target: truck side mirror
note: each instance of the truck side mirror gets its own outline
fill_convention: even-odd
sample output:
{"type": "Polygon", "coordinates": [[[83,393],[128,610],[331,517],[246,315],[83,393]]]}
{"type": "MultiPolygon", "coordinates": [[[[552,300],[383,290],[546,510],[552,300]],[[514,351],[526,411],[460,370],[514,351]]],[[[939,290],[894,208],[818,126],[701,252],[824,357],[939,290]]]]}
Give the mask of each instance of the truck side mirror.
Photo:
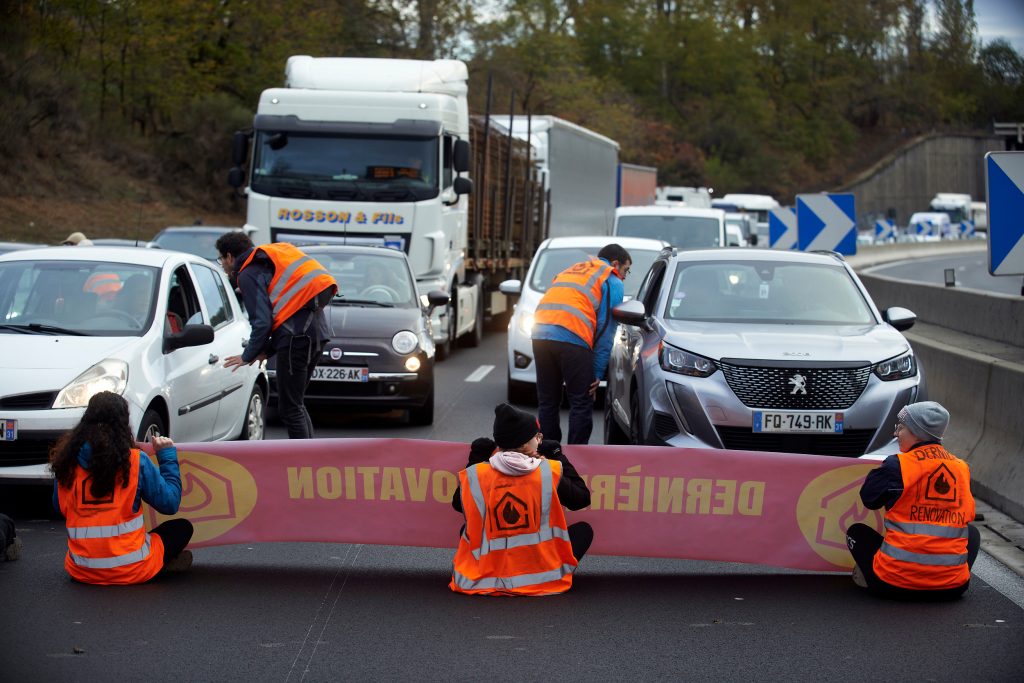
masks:
{"type": "Polygon", "coordinates": [[[456,173],[467,172],[470,170],[470,146],[467,140],[456,140],[454,144],[453,155],[453,167],[456,173]]]}
{"type": "Polygon", "coordinates": [[[246,163],[248,155],[249,139],[249,135],[242,131],[236,131],[233,136],[231,146],[231,155],[232,163],[236,166],[242,166],[246,163]]]}
{"type": "Polygon", "coordinates": [[[238,166],[235,166],[229,170],[227,181],[228,185],[236,189],[240,188],[244,184],[245,176],[243,169],[238,166]]]}
{"type": "Polygon", "coordinates": [[[461,177],[454,178],[453,187],[456,195],[467,195],[471,193],[473,189],[473,182],[469,178],[461,177]]]}

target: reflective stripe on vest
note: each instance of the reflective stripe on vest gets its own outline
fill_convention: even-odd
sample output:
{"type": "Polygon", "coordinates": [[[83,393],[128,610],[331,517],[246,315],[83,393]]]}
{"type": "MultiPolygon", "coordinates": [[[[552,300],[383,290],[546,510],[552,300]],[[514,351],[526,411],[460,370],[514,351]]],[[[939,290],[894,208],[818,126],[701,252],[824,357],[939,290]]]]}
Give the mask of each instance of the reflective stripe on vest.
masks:
{"type": "Polygon", "coordinates": [[[68,537],[72,539],[84,539],[107,538],[119,536],[140,529],[144,526],[144,516],[141,514],[128,522],[110,526],[80,527],[68,527],[67,530],[68,537]]]}
{"type": "Polygon", "coordinates": [[[121,556],[98,558],[90,558],[82,557],[73,553],[69,552],[69,555],[75,564],[82,567],[94,569],[108,569],[120,567],[142,561],[148,558],[150,554],[150,542],[148,534],[142,547],[135,551],[121,556]]]}
{"type": "Polygon", "coordinates": [[[509,590],[547,583],[558,580],[574,572],[575,566],[563,564],[560,568],[543,572],[507,577],[486,577],[473,581],[464,576],[457,571],[453,571],[453,580],[458,587],[465,590],[504,589],[509,590]]]}
{"type": "Polygon", "coordinates": [[[967,527],[951,527],[938,525],[919,523],[904,523],[891,520],[885,520],[884,524],[886,528],[903,533],[954,539],[970,537],[967,527]]]}
{"type": "Polygon", "coordinates": [[[592,348],[597,334],[598,314],[601,305],[602,289],[606,281],[615,271],[602,260],[595,259],[578,263],[562,271],[556,276],[535,309],[535,323],[542,325],[557,325],[575,334],[592,348]]]}
{"type": "Polygon", "coordinates": [[[893,558],[901,561],[933,566],[954,566],[966,563],[968,557],[968,553],[958,554],[928,554],[916,553],[892,546],[884,541],[879,551],[893,558]]]}
{"type": "Polygon", "coordinates": [[[258,252],[262,252],[272,262],[274,271],[268,293],[273,313],[272,329],[275,330],[324,291],[332,287],[337,291],[337,282],[321,264],[292,245],[283,243],[275,243],[254,248],[249,256],[239,268],[239,273],[250,265],[258,252]]]}

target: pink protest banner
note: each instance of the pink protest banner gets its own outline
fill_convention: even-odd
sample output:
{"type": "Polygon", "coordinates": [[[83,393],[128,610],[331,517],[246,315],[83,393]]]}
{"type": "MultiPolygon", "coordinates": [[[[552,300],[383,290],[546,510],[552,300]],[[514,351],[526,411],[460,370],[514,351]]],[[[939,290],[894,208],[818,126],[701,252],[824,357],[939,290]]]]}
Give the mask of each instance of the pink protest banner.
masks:
{"type": "MultiPolygon", "coordinates": [[[[590,509],[567,513],[569,522],[587,520],[596,530],[591,553],[757,563],[807,570],[838,571],[853,567],[845,542],[845,528],[857,521],[882,530],[882,514],[863,508],[858,493],[865,474],[879,463],[820,456],[659,447],[605,446],[565,446],[565,453],[588,483],[593,495],[590,509]]],[[[320,440],[178,445],[184,491],[178,516],[190,519],[196,527],[192,546],[278,541],[360,543],[455,548],[463,517],[449,505],[468,452],[467,444],[399,439],[324,439],[320,440]]],[[[148,508],[147,521],[151,527],[166,518],[148,508]]]]}

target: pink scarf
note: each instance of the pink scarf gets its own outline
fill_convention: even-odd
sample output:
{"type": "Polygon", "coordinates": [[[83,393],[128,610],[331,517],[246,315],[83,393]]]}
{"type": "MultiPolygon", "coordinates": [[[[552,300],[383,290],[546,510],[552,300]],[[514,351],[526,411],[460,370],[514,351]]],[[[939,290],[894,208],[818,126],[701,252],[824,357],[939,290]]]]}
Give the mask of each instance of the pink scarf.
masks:
{"type": "Polygon", "coordinates": [[[499,451],[492,455],[489,460],[490,465],[501,473],[511,476],[522,476],[528,474],[537,468],[541,464],[542,457],[534,457],[515,451],[499,451]]]}

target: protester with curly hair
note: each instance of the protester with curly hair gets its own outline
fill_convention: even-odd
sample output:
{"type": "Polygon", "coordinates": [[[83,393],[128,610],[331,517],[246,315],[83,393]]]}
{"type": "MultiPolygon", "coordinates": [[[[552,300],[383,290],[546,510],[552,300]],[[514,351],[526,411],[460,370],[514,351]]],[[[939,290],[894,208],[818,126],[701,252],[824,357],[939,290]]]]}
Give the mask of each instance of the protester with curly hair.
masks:
{"type": "Polygon", "coordinates": [[[176,514],[180,503],[181,483],[176,449],[171,439],[157,435],[151,439],[159,467],[141,453],[133,438],[127,403],[119,394],[100,392],[92,397],[80,422],[57,442],[51,451],[50,460],[55,479],[53,496],[54,506],[66,519],[69,549],[65,559],[65,567],[72,579],[91,584],[116,585],[143,583],[161,572],[187,569],[192,563],[192,552],[184,549],[193,535],[192,523],[185,519],[168,520],[147,533],[141,508],[143,501],[164,515],[176,514]]]}

